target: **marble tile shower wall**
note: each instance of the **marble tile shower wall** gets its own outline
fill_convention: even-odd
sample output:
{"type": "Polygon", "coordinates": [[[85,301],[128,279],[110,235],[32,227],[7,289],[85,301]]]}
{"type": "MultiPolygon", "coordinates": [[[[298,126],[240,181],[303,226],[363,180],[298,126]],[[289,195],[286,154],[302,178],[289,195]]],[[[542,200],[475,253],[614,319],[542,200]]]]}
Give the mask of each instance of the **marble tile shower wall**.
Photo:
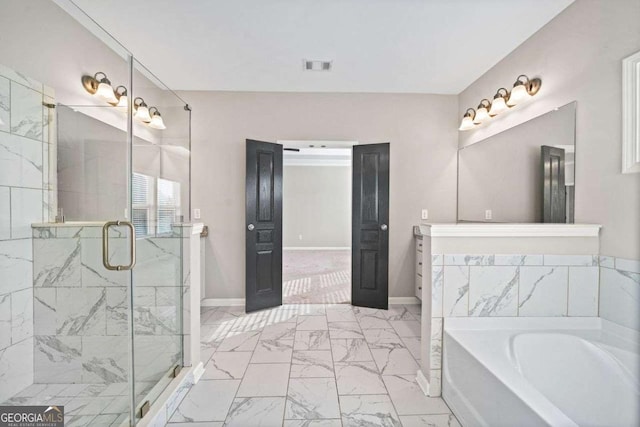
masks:
{"type": "MultiPolygon", "coordinates": [[[[126,382],[128,378],[129,337],[129,272],[107,271],[102,264],[102,249],[101,226],[77,227],[62,226],[47,228],[34,228],[34,297],[35,383],[95,383],[108,384],[126,382]]],[[[134,318],[136,383],[154,383],[179,359],[181,347],[180,324],[182,314],[179,310],[181,273],[180,257],[181,239],[177,237],[154,237],[137,240],[137,263],[134,275],[134,318]]],[[[128,260],[128,241],[125,237],[125,231],[112,229],[109,258],[112,264],[125,264],[128,260]]]]}
{"type": "Polygon", "coordinates": [[[436,390],[434,394],[439,396],[442,361],[442,342],[444,317],[489,316],[578,316],[597,317],[599,300],[599,259],[597,255],[504,255],[432,254],[432,309],[430,350],[431,364],[430,368],[431,390],[436,390]]]}
{"type": "Polygon", "coordinates": [[[54,103],[54,92],[42,84],[0,64],[0,402],[33,383],[33,297],[31,223],[48,221],[50,209],[55,210],[55,182],[49,181],[50,155],[55,160],[55,138],[50,138],[50,127],[54,126],[53,112],[42,103],[54,103]]]}
{"type": "Polygon", "coordinates": [[[623,326],[639,330],[640,326],[640,260],[634,260],[604,256],[600,256],[600,316],[623,326]]]}

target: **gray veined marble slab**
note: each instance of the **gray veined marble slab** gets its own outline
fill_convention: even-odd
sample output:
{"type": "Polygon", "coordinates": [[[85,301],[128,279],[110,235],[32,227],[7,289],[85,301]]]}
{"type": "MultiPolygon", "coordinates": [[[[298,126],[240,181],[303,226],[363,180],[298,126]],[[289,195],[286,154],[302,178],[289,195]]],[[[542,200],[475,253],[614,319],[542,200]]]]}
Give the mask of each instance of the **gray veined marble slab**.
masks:
{"type": "Polygon", "coordinates": [[[600,268],[600,307],[599,314],[600,316],[624,326],[635,329],[640,322],[640,310],[637,309],[640,305],[640,274],[605,268],[600,268]]]}
{"type": "Polygon", "coordinates": [[[11,133],[42,141],[43,116],[42,109],[44,108],[42,104],[43,97],[41,93],[17,83],[11,81],[11,133]]]}
{"type": "Polygon", "coordinates": [[[444,266],[432,266],[432,307],[431,311],[433,317],[442,317],[443,309],[443,297],[444,275],[444,266]]]}
{"type": "Polygon", "coordinates": [[[0,365],[0,384],[3,384],[0,388],[0,402],[4,401],[13,395],[17,391],[25,388],[34,382],[34,340],[30,338],[11,346],[3,350],[0,350],[0,355],[3,361],[0,365]]]}
{"type": "Polygon", "coordinates": [[[449,414],[450,410],[442,398],[426,397],[416,382],[415,375],[393,375],[391,376],[383,376],[383,379],[395,408],[400,415],[429,414],[449,414]]]}
{"type": "Polygon", "coordinates": [[[43,184],[43,145],[41,142],[17,135],[0,132],[0,185],[19,187],[42,188],[43,184]]]}
{"type": "Polygon", "coordinates": [[[538,267],[526,266],[520,268],[519,311],[519,316],[567,316],[568,275],[568,267],[538,267]]]}
{"type": "Polygon", "coordinates": [[[329,324],[329,333],[331,339],[337,339],[360,338],[365,338],[358,322],[333,322],[329,324]]]}
{"type": "Polygon", "coordinates": [[[453,414],[437,414],[435,415],[423,415],[401,416],[400,417],[403,427],[462,427],[453,414]]]}
{"type": "Polygon", "coordinates": [[[235,334],[230,334],[222,341],[218,347],[218,351],[253,351],[255,348],[258,342],[260,334],[260,331],[253,331],[249,332],[243,332],[235,334]]]}
{"type": "Polygon", "coordinates": [[[32,259],[32,243],[31,239],[20,239],[22,240],[0,241],[0,277],[3,277],[0,281],[0,294],[5,294],[24,289],[30,289],[33,285],[33,279],[32,272],[33,268],[32,259]]]}
{"type": "Polygon", "coordinates": [[[215,352],[205,367],[205,371],[202,378],[207,379],[242,379],[246,370],[252,355],[252,352],[215,352]]]}
{"type": "Polygon", "coordinates": [[[11,345],[11,340],[12,336],[11,331],[11,294],[6,294],[4,295],[0,295],[0,350],[1,350],[11,345]]]}
{"type": "Polygon", "coordinates": [[[553,266],[598,266],[598,256],[588,255],[544,255],[544,265],[553,266]]]}
{"type": "Polygon", "coordinates": [[[401,344],[405,341],[397,335],[394,329],[370,329],[368,330],[364,330],[364,336],[367,342],[371,344],[386,343],[394,343],[401,344]]]}
{"type": "Polygon", "coordinates": [[[405,346],[409,351],[416,361],[420,361],[421,355],[421,341],[420,337],[403,337],[402,340],[405,346]]]}
{"type": "Polygon", "coordinates": [[[404,320],[400,320],[396,321],[390,321],[390,323],[393,328],[400,337],[411,337],[409,336],[419,337],[421,334],[421,329],[420,322],[413,320],[406,321],[404,320]]]}
{"type": "Polygon", "coordinates": [[[319,419],[317,420],[284,420],[283,427],[342,427],[341,419],[319,419]]]}
{"type": "Polygon", "coordinates": [[[328,307],[326,310],[327,322],[354,322],[357,320],[355,315],[348,305],[348,309],[337,307],[328,307]]]}
{"type": "Polygon", "coordinates": [[[296,325],[292,323],[278,323],[276,324],[268,325],[263,328],[260,338],[260,340],[293,340],[295,337],[296,329],[296,325]]]}
{"type": "Polygon", "coordinates": [[[313,350],[309,351],[293,351],[291,371],[290,377],[294,378],[313,377],[317,378],[326,377],[334,377],[333,361],[331,351],[327,350],[313,350]]]}
{"type": "Polygon", "coordinates": [[[448,317],[463,316],[468,316],[470,272],[468,266],[444,266],[444,274],[445,280],[443,294],[443,314],[448,317]]]}
{"type": "Polygon", "coordinates": [[[11,294],[11,339],[13,345],[25,339],[33,336],[33,289],[25,289],[11,294]]]}
{"type": "Polygon", "coordinates": [[[245,398],[239,398],[234,400],[226,420],[225,426],[234,427],[244,427],[248,426],[265,427],[281,427],[285,406],[285,397],[247,397],[245,398]]]}
{"type": "Polygon", "coordinates": [[[517,298],[520,267],[494,266],[489,266],[485,267],[471,267],[469,301],[469,316],[517,316],[518,302],[517,298]]]}
{"type": "Polygon", "coordinates": [[[35,359],[34,370],[35,374],[34,381],[40,383],[65,383],[82,382],[82,342],[80,336],[36,336],[34,354],[35,359]]]}
{"type": "Polygon", "coordinates": [[[10,192],[10,188],[6,187],[0,187],[0,243],[2,243],[1,241],[6,239],[10,239],[11,235],[11,215],[10,192]]]}
{"type": "Polygon", "coordinates": [[[293,340],[263,340],[258,342],[252,356],[251,363],[288,363],[291,361],[293,350],[293,340]]]}
{"type": "Polygon", "coordinates": [[[347,363],[335,363],[337,387],[338,386],[338,395],[386,394],[387,391],[378,370],[377,365],[373,362],[351,362],[347,363]]]}
{"type": "Polygon", "coordinates": [[[495,259],[495,255],[479,255],[457,254],[445,254],[444,257],[444,265],[464,265],[471,266],[494,265],[495,259]]]}
{"type": "Polygon", "coordinates": [[[388,375],[407,374],[405,375],[415,374],[419,368],[408,349],[402,345],[391,343],[379,343],[370,345],[372,355],[381,374],[388,375]]]}
{"type": "Polygon", "coordinates": [[[291,378],[287,395],[285,415],[285,419],[315,419],[338,418],[340,415],[336,383],[335,379],[331,378],[291,378]]]}
{"type": "Polygon", "coordinates": [[[10,80],[4,77],[0,77],[0,132],[10,132],[10,80]]]}
{"type": "Polygon", "coordinates": [[[238,397],[275,396],[287,396],[287,385],[289,380],[290,368],[290,364],[249,364],[237,394],[238,397]]]}
{"type": "Polygon", "coordinates": [[[106,288],[58,288],[57,293],[56,316],[56,335],[106,335],[106,288]]]}
{"type": "Polygon", "coordinates": [[[401,423],[390,399],[388,395],[361,395],[359,396],[343,396],[340,400],[340,405],[343,427],[381,426],[386,427],[401,427],[401,423]]]}
{"type": "Polygon", "coordinates": [[[82,338],[82,381],[86,383],[102,383],[109,384],[126,382],[128,378],[128,342],[126,336],[115,336],[111,337],[101,336],[88,336],[82,338]]]}
{"type": "Polygon", "coordinates": [[[324,330],[328,329],[327,319],[325,315],[321,316],[298,316],[297,331],[307,330],[324,330]]]}
{"type": "Polygon", "coordinates": [[[121,288],[111,287],[106,289],[106,304],[105,308],[106,314],[106,335],[128,335],[129,309],[129,293],[127,288],[123,287],[121,288]]]}
{"type": "Polygon", "coordinates": [[[569,267],[569,271],[568,316],[579,316],[596,317],[598,314],[599,267],[569,267]]]}
{"type": "Polygon", "coordinates": [[[364,315],[358,316],[358,321],[360,325],[361,329],[365,330],[368,329],[390,329],[391,326],[385,317],[380,318],[380,317],[373,315],[374,316],[364,315]]]}
{"type": "Polygon", "coordinates": [[[344,339],[331,340],[331,345],[334,362],[349,362],[368,361],[372,361],[373,359],[366,340],[362,338],[350,338],[344,339]]]}
{"type": "Polygon", "coordinates": [[[39,223],[43,221],[43,207],[42,203],[43,197],[43,189],[20,188],[12,187],[11,190],[11,239],[32,238],[32,233],[31,224],[35,223],[39,223]]]}
{"type": "Polygon", "coordinates": [[[231,406],[236,392],[240,383],[240,380],[201,380],[191,388],[170,419],[170,422],[195,422],[218,421],[224,421],[231,406]]]}
{"type": "Polygon", "coordinates": [[[331,348],[329,337],[329,331],[323,330],[319,330],[317,331],[296,331],[295,333],[294,350],[330,350],[331,348]]]}
{"type": "Polygon", "coordinates": [[[34,287],[81,287],[81,247],[79,238],[74,239],[35,239],[33,243],[34,261],[34,287]]]}
{"type": "Polygon", "coordinates": [[[383,311],[383,314],[387,320],[391,321],[404,320],[416,320],[415,316],[408,310],[407,306],[401,305],[390,305],[387,311],[383,311]]]}

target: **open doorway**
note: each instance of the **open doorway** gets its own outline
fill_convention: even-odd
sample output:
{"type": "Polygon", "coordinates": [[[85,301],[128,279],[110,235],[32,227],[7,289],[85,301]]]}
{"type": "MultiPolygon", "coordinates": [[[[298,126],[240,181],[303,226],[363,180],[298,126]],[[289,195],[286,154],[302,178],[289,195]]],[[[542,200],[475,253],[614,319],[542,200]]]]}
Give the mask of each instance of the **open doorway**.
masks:
{"type": "Polygon", "coordinates": [[[351,302],[351,255],[352,191],[352,143],[328,146],[320,142],[292,143],[285,142],[283,176],[283,304],[338,304],[351,302]]]}

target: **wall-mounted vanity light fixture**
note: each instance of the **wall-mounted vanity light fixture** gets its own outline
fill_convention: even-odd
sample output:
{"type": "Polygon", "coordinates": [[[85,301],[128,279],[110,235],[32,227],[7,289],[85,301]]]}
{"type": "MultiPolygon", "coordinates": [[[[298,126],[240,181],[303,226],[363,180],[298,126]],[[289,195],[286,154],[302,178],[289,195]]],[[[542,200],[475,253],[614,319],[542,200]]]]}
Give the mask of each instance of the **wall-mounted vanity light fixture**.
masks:
{"type": "Polygon", "coordinates": [[[476,125],[480,125],[487,122],[493,117],[527,100],[538,93],[541,85],[541,79],[538,78],[530,79],[525,75],[520,75],[516,80],[510,93],[506,88],[499,88],[493,98],[493,103],[487,99],[482,99],[476,110],[471,108],[467,109],[463,117],[459,130],[463,131],[473,129],[476,125]]]}
{"type": "Polygon", "coordinates": [[[149,109],[142,97],[136,97],[133,104],[135,112],[134,115],[135,118],[143,122],[147,123],[151,122],[151,117],[149,113],[149,109]]]}
{"type": "MultiPolygon", "coordinates": [[[[96,95],[117,109],[124,112],[128,111],[128,91],[126,87],[121,85],[117,86],[114,90],[109,79],[107,78],[106,74],[102,72],[98,72],[93,76],[86,75],[82,77],[82,83],[86,91],[92,95],[96,95]]],[[[149,108],[143,98],[137,96],[133,102],[134,117],[142,122],[148,124],[152,129],[164,130],[166,127],[160,114],[156,107],[149,108]]]]}
{"type": "Polygon", "coordinates": [[[155,129],[163,130],[167,128],[165,126],[162,118],[160,113],[156,107],[152,107],[148,109],[151,116],[151,121],[149,124],[149,126],[155,129]]]}
{"type": "Polygon", "coordinates": [[[110,81],[104,72],[98,72],[93,77],[86,75],[82,77],[82,83],[86,90],[93,95],[97,95],[107,102],[113,104],[119,102],[115,95],[110,81]]]}

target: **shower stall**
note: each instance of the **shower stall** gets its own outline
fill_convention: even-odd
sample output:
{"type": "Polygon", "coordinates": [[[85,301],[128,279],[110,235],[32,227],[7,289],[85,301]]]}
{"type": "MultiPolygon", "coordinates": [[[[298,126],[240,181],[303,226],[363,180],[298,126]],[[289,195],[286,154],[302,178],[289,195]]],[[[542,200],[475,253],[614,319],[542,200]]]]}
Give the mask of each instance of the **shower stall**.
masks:
{"type": "MultiPolygon", "coordinates": [[[[75,32],[85,38],[76,43],[95,46],[86,52],[60,53],[58,63],[49,63],[38,76],[20,66],[21,57],[0,56],[0,96],[0,149],[0,162],[11,174],[0,173],[0,274],[0,382],[0,405],[64,405],[66,425],[135,425],[141,421],[185,365],[185,342],[188,338],[188,312],[184,301],[189,279],[188,248],[190,212],[190,142],[191,111],[188,105],[100,28],[90,32],[50,2],[38,3],[50,12],[26,8],[30,20],[46,19],[47,25],[68,33],[75,32]],[[119,97],[116,103],[84,89],[83,76],[93,77],[101,71],[119,97]],[[10,209],[5,236],[3,209],[10,209]],[[80,64],[72,74],[69,69],[80,64]]],[[[15,2],[11,8],[24,7],[15,2]]]]}

